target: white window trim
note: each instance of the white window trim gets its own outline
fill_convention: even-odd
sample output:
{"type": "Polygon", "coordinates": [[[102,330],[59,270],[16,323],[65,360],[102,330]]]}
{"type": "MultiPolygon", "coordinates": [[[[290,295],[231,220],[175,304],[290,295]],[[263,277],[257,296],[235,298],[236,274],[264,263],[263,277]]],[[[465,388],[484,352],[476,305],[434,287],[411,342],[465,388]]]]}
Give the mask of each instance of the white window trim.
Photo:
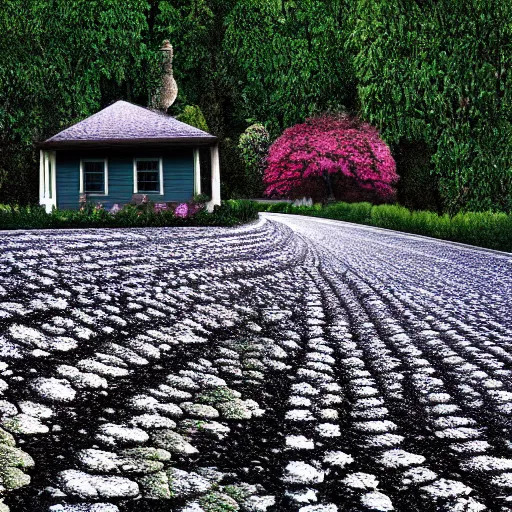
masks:
{"type": "Polygon", "coordinates": [[[163,162],[162,158],[155,157],[153,158],[134,158],[133,163],[133,190],[134,194],[139,194],[138,187],[137,164],[138,161],[153,161],[157,160],[159,163],[159,192],[140,192],[149,195],[164,195],[163,170],[163,162]]]}
{"type": "Polygon", "coordinates": [[[107,196],[109,191],[108,188],[108,158],[101,159],[87,158],[80,160],[80,194],[86,194],[89,196],[107,196]],[[93,193],[84,191],[85,187],[85,182],[84,163],[88,162],[103,162],[104,166],[104,193],[93,193]]]}

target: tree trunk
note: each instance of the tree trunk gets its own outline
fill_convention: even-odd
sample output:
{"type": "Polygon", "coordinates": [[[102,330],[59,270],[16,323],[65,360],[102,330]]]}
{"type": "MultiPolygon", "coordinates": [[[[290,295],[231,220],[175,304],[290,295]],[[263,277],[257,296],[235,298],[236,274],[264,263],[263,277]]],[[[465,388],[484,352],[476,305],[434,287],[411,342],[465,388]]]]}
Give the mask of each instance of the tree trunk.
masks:
{"type": "Polygon", "coordinates": [[[326,171],[323,172],[323,177],[326,182],[328,189],[328,193],[329,193],[327,201],[328,203],[332,203],[335,202],[335,198],[333,192],[331,179],[329,173],[326,171]]]}

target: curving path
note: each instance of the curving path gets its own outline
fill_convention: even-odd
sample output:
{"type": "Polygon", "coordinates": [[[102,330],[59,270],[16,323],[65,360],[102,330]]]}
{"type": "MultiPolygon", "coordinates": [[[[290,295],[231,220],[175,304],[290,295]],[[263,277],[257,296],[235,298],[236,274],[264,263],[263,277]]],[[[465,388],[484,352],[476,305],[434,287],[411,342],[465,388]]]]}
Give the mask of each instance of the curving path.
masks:
{"type": "Polygon", "coordinates": [[[91,512],[166,511],[196,512],[267,511],[313,512],[358,511],[457,511],[512,510],[512,258],[502,254],[327,220],[267,214],[257,223],[237,229],[209,228],[15,232],[0,232],[0,495],[11,511],[91,512]]]}

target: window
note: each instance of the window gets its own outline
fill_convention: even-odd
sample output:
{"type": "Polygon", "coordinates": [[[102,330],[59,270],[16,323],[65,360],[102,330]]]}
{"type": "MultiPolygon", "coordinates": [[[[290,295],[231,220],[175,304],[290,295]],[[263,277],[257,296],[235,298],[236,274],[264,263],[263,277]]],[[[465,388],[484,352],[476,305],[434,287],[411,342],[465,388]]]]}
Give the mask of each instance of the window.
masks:
{"type": "Polygon", "coordinates": [[[162,160],[153,158],[141,158],[134,160],[134,193],[140,193],[163,194],[163,181],[162,160]]]}
{"type": "Polygon", "coordinates": [[[107,161],[104,159],[90,159],[81,161],[81,169],[80,192],[93,195],[108,195],[108,172],[107,161]]]}

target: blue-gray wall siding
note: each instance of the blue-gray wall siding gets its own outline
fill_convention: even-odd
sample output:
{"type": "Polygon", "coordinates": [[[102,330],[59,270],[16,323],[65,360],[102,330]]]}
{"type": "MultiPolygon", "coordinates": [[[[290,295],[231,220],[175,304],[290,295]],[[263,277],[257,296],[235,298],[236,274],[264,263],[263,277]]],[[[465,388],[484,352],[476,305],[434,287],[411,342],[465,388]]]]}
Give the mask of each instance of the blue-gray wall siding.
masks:
{"type": "Polygon", "coordinates": [[[163,157],[164,195],[148,194],[149,199],[156,202],[179,201],[189,201],[193,196],[194,174],[192,149],[171,151],[164,153],[160,152],[114,153],[56,151],[56,166],[57,208],[62,209],[77,209],[79,205],[80,158],[108,158],[108,196],[90,196],[90,201],[98,201],[110,208],[115,203],[122,205],[131,202],[133,193],[133,158],[163,157]]]}

